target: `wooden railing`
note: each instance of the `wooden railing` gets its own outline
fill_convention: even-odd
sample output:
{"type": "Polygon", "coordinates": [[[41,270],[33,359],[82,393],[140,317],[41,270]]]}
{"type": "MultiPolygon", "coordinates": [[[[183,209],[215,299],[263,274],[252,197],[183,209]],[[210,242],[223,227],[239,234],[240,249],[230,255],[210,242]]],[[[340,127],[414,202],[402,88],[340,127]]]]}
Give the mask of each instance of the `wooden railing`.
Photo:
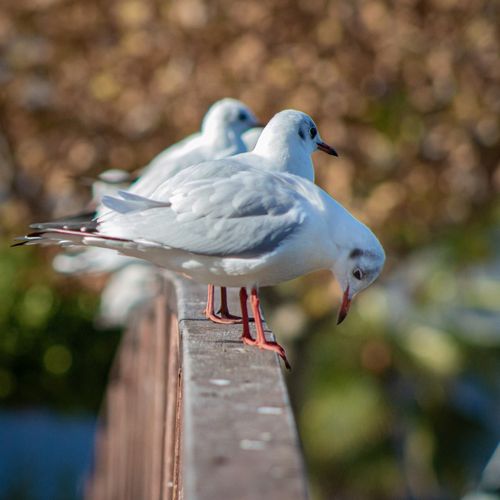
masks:
{"type": "Polygon", "coordinates": [[[91,500],[129,499],[238,500],[285,500],[307,498],[307,484],[296,430],[280,365],[275,354],[243,346],[240,340],[241,325],[225,326],[213,324],[204,319],[203,311],[206,289],[181,278],[167,276],[154,303],[137,313],[124,337],[113,367],[96,444],[94,470],[87,487],[86,497],[91,500]]]}

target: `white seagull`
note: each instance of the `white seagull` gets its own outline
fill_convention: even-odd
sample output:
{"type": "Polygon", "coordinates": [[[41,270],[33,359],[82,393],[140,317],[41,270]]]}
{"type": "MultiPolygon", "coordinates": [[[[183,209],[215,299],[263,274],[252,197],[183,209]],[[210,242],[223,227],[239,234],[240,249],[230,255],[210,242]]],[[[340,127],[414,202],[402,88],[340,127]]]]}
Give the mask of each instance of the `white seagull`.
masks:
{"type": "Polygon", "coordinates": [[[306,179],[289,173],[276,173],[253,167],[239,156],[192,166],[158,187],[149,199],[127,192],[120,192],[120,197],[105,197],[104,202],[111,210],[102,218],[76,230],[61,228],[52,228],[35,232],[23,238],[21,244],[43,243],[84,245],[115,249],[123,254],[143,259],[187,276],[197,282],[224,287],[239,287],[243,325],[242,342],[277,352],[289,368],[284,349],[277,343],[266,340],[259,306],[258,287],[275,285],[315,270],[330,269],[342,286],[343,296],[338,322],[344,319],[354,296],[373,282],[381,272],[385,258],[383,248],[373,233],[324,191],[306,179]],[[250,333],[247,309],[247,289],[251,289],[251,302],[257,333],[255,340],[250,333]]]}
{"type": "MultiPolygon", "coordinates": [[[[311,156],[318,149],[330,155],[338,156],[337,151],[323,141],[313,120],[305,113],[295,110],[285,110],[276,114],[259,134],[258,140],[253,151],[244,153],[234,156],[238,163],[271,172],[290,173],[314,182],[314,168],[311,156]]],[[[226,324],[240,322],[241,318],[232,315],[229,311],[225,286],[221,290],[221,304],[218,316],[214,310],[214,285],[208,285],[207,304],[205,311],[206,318],[214,322],[226,324]]],[[[83,253],[79,258],[81,265],[78,269],[80,273],[90,268],[104,270],[103,266],[108,265],[109,261],[116,261],[116,269],[127,263],[127,259],[116,255],[108,256],[101,256],[99,250],[94,249],[83,253]]],[[[139,189],[142,181],[142,177],[128,191],[146,197],[150,195],[150,180],[146,184],[146,190],[139,189]]],[[[59,270],[67,272],[67,260],[75,258],[62,255],[55,261],[59,270]]],[[[31,226],[38,229],[50,227],[50,225],[37,225],[31,226]]],[[[69,229],[80,228],[81,220],[76,226],[68,226],[69,229]]],[[[106,212],[102,209],[101,214],[106,212]]]]}
{"type": "MultiPolygon", "coordinates": [[[[247,147],[241,136],[246,132],[252,130],[252,141],[261,128],[258,120],[250,109],[241,101],[230,98],[224,98],[214,103],[209,109],[203,119],[200,131],[169,147],[159,154],[143,169],[139,177],[128,188],[131,192],[148,197],[156,187],[188,166],[209,160],[219,159],[247,151],[247,147]]],[[[133,263],[130,259],[98,249],[88,249],[77,254],[60,254],[54,258],[53,266],[56,271],[66,274],[75,274],[113,272],[133,263]]],[[[114,169],[103,172],[92,184],[93,198],[92,210],[84,213],[85,218],[102,215],[106,210],[100,202],[104,194],[111,194],[121,188],[126,189],[123,183],[131,179],[130,175],[124,171],[114,169]]],[[[208,316],[217,322],[231,322],[235,321],[228,311],[226,290],[221,290],[221,318],[212,311],[208,316]]],[[[55,222],[65,222],[67,228],[77,228],[82,222],[81,214],[55,222]]],[[[31,226],[39,229],[51,227],[53,223],[39,223],[31,226]]]]}
{"type": "MultiPolygon", "coordinates": [[[[324,142],[319,135],[317,127],[311,117],[304,113],[296,110],[285,110],[276,114],[269,122],[263,130],[256,128],[249,130],[253,133],[247,139],[251,147],[251,142],[258,134],[258,139],[253,150],[233,157],[240,164],[260,169],[269,172],[290,173],[314,182],[314,167],[311,157],[312,153],[319,150],[331,155],[338,156],[336,150],[324,142]]],[[[227,295],[225,287],[221,287],[221,304],[218,316],[214,311],[214,287],[211,283],[208,287],[207,304],[205,311],[206,318],[217,323],[239,323],[242,319],[229,313],[227,302],[227,295]]]]}
{"type": "Polygon", "coordinates": [[[154,158],[142,171],[137,181],[131,185],[128,191],[144,196],[148,196],[164,181],[172,177],[185,168],[201,162],[223,158],[247,151],[247,148],[241,136],[248,130],[260,126],[260,123],[250,109],[240,101],[230,98],[225,98],[218,101],[211,106],[203,119],[200,132],[192,135],[165,150],[154,158]]]}

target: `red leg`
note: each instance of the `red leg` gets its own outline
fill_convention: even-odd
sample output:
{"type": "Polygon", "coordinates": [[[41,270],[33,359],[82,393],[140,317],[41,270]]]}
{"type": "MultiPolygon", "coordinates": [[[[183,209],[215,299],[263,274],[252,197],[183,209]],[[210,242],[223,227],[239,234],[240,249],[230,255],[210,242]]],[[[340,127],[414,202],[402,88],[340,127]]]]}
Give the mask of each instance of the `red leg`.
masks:
{"type": "Polygon", "coordinates": [[[214,288],[212,285],[208,285],[207,298],[207,302],[206,306],[204,310],[204,313],[207,319],[209,319],[210,315],[213,314],[214,308],[214,295],[213,297],[214,292],[214,288]]]}
{"type": "Polygon", "coordinates": [[[229,311],[227,300],[227,291],[226,287],[222,287],[220,288],[221,296],[221,305],[219,311],[221,319],[222,318],[226,319],[235,320],[234,323],[240,323],[242,320],[242,318],[231,314],[229,311]]]}
{"type": "Polygon", "coordinates": [[[287,369],[292,369],[287,359],[284,348],[276,342],[266,341],[265,335],[260,312],[260,302],[256,288],[252,288],[251,295],[251,303],[257,334],[254,344],[261,349],[270,350],[276,352],[283,360],[287,369]]]}
{"type": "Polygon", "coordinates": [[[248,297],[247,295],[246,288],[242,287],[239,294],[240,298],[240,303],[241,307],[242,315],[243,330],[241,339],[244,344],[251,345],[255,345],[256,341],[252,337],[250,333],[249,318],[248,319],[247,301],[248,297]]]}
{"type": "Polygon", "coordinates": [[[240,319],[236,320],[222,317],[216,315],[214,311],[214,285],[208,285],[207,302],[206,307],[204,311],[206,318],[215,323],[222,324],[233,324],[240,323],[240,319]]]}

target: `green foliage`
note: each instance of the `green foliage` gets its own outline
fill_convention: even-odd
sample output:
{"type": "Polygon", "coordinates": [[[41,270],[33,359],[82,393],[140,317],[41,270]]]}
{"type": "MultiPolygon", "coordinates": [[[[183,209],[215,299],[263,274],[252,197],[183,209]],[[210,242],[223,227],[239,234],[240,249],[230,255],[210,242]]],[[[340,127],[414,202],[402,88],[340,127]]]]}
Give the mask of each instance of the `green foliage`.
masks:
{"type": "Polygon", "coordinates": [[[39,258],[37,250],[31,248],[13,249],[3,246],[0,252],[0,305],[0,400],[3,406],[48,406],[65,411],[87,410],[97,411],[100,404],[111,360],[119,338],[119,331],[97,330],[92,323],[98,300],[96,295],[77,288],[70,289],[65,280],[56,280],[48,265],[39,258]]]}

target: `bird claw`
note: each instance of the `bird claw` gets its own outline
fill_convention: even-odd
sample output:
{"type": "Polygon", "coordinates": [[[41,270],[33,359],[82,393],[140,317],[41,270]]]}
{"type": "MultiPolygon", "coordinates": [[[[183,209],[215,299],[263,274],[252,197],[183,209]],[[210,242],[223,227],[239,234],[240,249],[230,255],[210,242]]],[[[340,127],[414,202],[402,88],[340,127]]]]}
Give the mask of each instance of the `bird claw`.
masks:
{"type": "Polygon", "coordinates": [[[218,309],[220,310],[216,313],[220,315],[219,317],[224,319],[233,320],[235,321],[235,324],[241,324],[243,319],[239,316],[234,315],[222,309],[218,309]]]}
{"type": "Polygon", "coordinates": [[[291,370],[291,366],[287,359],[285,350],[281,345],[276,342],[266,342],[265,344],[261,344],[257,346],[261,349],[270,350],[276,352],[282,359],[284,363],[287,370],[291,370]]]}
{"type": "Polygon", "coordinates": [[[244,344],[264,350],[268,350],[276,352],[280,356],[284,363],[286,368],[291,371],[291,366],[287,359],[285,349],[281,345],[276,342],[271,342],[267,341],[264,343],[260,343],[256,340],[250,337],[244,336],[241,339],[244,344]]]}
{"type": "MultiPolygon", "coordinates": [[[[217,324],[231,325],[234,324],[242,324],[243,321],[241,317],[230,314],[221,313],[219,312],[220,316],[214,313],[209,313],[204,309],[203,313],[207,319],[217,324]]],[[[247,320],[251,323],[255,322],[252,317],[247,320]]]]}
{"type": "Polygon", "coordinates": [[[209,313],[205,310],[204,312],[206,319],[218,324],[223,324],[227,325],[236,324],[240,324],[242,323],[242,319],[236,316],[229,315],[229,318],[224,315],[218,316],[217,314],[213,313],[209,313]]]}
{"type": "Polygon", "coordinates": [[[251,346],[256,346],[257,342],[256,340],[249,336],[242,336],[241,339],[243,343],[243,344],[251,346]]]}

